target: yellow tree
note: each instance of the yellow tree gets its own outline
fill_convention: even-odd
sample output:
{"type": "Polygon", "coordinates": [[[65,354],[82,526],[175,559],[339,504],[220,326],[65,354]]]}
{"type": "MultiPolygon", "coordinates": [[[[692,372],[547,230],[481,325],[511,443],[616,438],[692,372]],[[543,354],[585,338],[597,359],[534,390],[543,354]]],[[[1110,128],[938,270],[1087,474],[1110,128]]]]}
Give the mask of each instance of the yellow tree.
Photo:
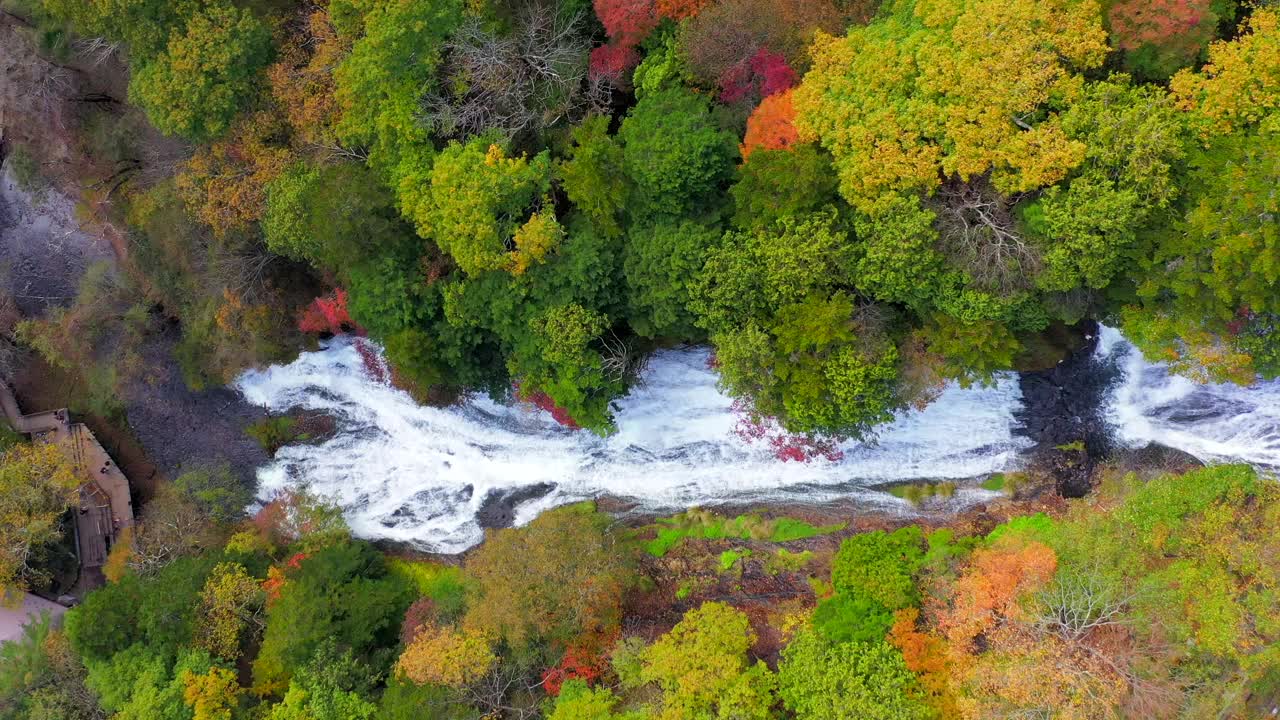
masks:
{"type": "Polygon", "coordinates": [[[1243,25],[1240,36],[1231,41],[1219,41],[1210,45],[1208,62],[1200,72],[1180,71],[1171,81],[1171,87],[1183,109],[1194,111],[1199,116],[1201,133],[1205,136],[1229,133],[1256,123],[1280,108],[1280,13],[1275,8],[1259,7],[1243,25]]]}
{"type": "Polygon", "coordinates": [[[201,593],[200,620],[195,633],[194,645],[230,662],[234,662],[240,657],[242,641],[247,633],[263,628],[262,611],[266,594],[258,582],[240,563],[219,563],[211,572],[201,593]]]}
{"type": "Polygon", "coordinates": [[[524,527],[494,531],[468,560],[467,570],[476,587],[463,624],[487,636],[503,638],[514,647],[523,648],[540,639],[566,646],[584,635],[604,636],[617,627],[621,614],[622,593],[630,579],[629,558],[619,539],[606,529],[609,519],[589,506],[577,505],[546,512],[524,527]]]}
{"type": "Polygon", "coordinates": [[[183,686],[183,698],[187,706],[191,708],[193,720],[231,720],[234,711],[238,706],[244,690],[239,685],[234,671],[221,667],[214,666],[206,674],[196,674],[187,669],[179,678],[183,686]]]}
{"type": "Polygon", "coordinates": [[[228,138],[200,147],[175,177],[176,188],[189,210],[221,237],[232,231],[245,229],[262,218],[266,208],[266,187],[281,174],[293,158],[292,151],[279,144],[279,138],[287,133],[280,117],[269,110],[249,115],[235,125],[228,138]]]}
{"type": "Polygon", "coordinates": [[[0,454],[0,600],[17,600],[17,593],[44,576],[39,570],[30,566],[32,551],[59,538],[59,518],[76,499],[79,482],[70,462],[59,446],[50,444],[33,445],[21,443],[0,454]]]}
{"type": "Polygon", "coordinates": [[[489,642],[475,632],[462,631],[450,626],[427,625],[421,628],[415,638],[401,655],[396,667],[399,674],[418,684],[431,684],[459,688],[479,680],[492,668],[497,659],[490,648],[489,642]]]}
{"type": "Polygon", "coordinates": [[[845,197],[858,208],[870,213],[885,192],[930,192],[947,175],[966,181],[991,171],[994,186],[1005,193],[1029,190],[1057,182],[1084,159],[1084,144],[1066,138],[1055,111],[1081,91],[1082,79],[1072,71],[1098,68],[1108,52],[1098,4],[1092,0],[896,0],[887,16],[840,39],[820,34],[813,47],[813,67],[793,96],[801,141],[817,139],[833,154],[845,197]]]}

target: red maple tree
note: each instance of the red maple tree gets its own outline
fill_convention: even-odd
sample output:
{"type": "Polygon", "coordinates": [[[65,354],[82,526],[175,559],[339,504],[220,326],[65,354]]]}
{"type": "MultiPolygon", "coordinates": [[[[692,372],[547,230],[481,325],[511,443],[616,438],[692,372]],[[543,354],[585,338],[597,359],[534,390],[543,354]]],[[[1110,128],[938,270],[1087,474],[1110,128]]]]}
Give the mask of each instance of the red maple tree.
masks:
{"type": "Polygon", "coordinates": [[[305,333],[327,333],[335,335],[354,330],[363,334],[350,316],[347,307],[347,292],[339,287],[327,295],[315,299],[301,311],[298,321],[298,329],[305,333]]]}
{"type": "Polygon", "coordinates": [[[783,92],[795,86],[798,81],[798,76],[781,53],[770,52],[767,48],[762,48],[749,58],[730,67],[721,77],[721,100],[726,103],[735,103],[755,93],[764,98],[783,92]]]}

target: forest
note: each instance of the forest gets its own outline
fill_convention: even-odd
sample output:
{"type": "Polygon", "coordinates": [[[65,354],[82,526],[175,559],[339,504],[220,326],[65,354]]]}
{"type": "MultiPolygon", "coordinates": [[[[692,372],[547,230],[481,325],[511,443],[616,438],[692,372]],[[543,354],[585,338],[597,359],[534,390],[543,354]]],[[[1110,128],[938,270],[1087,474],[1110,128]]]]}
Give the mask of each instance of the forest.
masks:
{"type": "Polygon", "coordinates": [[[550,510],[522,528],[495,531],[458,566],[382,551],[348,533],[338,509],[302,492],[280,498],[249,520],[239,520],[236,499],[189,479],[167,493],[133,544],[118,544],[106,568],[109,583],[67,614],[61,628],[34,622],[21,640],[0,647],[0,718],[19,720],[387,720],[514,718],[558,720],[940,720],[946,718],[1269,718],[1280,699],[1280,486],[1245,466],[1221,466],[1176,474],[1109,473],[1096,494],[1053,511],[944,527],[901,526],[857,532],[783,517],[739,516],[692,510],[639,527],[621,524],[589,503],[550,510]]]}
{"type": "MultiPolygon", "coordinates": [[[[834,443],[867,437],[902,409],[926,407],[949,384],[989,384],[998,372],[1052,367],[1092,321],[1119,328],[1148,357],[1197,382],[1246,384],[1280,376],[1280,10],[1265,0],[82,0],[0,0],[0,160],[23,192],[70,194],[80,226],[108,242],[118,263],[89,263],[67,300],[31,314],[0,292],[0,376],[32,352],[77,399],[73,412],[126,425],[125,397],[164,386],[158,357],[175,360],[183,387],[205,392],[341,333],[369,338],[385,351],[391,381],[423,404],[446,405],[474,390],[534,404],[568,427],[607,436],[615,430],[613,403],[636,385],[654,350],[706,344],[722,388],[750,422],[787,433],[780,460],[822,460],[834,443]]],[[[0,649],[0,720],[835,720],[1268,718],[1280,707],[1280,485],[1245,465],[1189,469],[1101,467],[1091,495],[1070,502],[1011,474],[1001,502],[952,517],[827,519],[701,510],[628,522],[590,502],[554,509],[521,527],[495,530],[463,557],[436,557],[355,537],[332,502],[298,489],[247,513],[254,493],[228,469],[192,467],[147,486],[137,527],[110,551],[101,586],[58,622],[40,621],[0,649]]],[[[64,457],[0,428],[0,593],[45,587],[79,482],[64,457]]],[[[290,418],[268,418],[251,430],[268,454],[302,436],[290,418]]]]}
{"type": "MultiPolygon", "coordinates": [[[[1119,326],[1145,353],[1198,380],[1246,382],[1280,373],[1277,212],[1280,17],[1274,7],[1223,0],[1028,0],[999,6],[983,0],[535,0],[182,0],[4,0],[50,64],[42,85],[79,84],[78,111],[68,113],[63,154],[79,156],[80,212],[120,233],[129,247],[129,289],[86,287],[83,302],[18,327],[17,337],[49,358],[75,358],[104,404],[132,365],[128,347],[101,350],[93,332],[128,333],[164,319],[181,326],[176,353],[191,387],[220,386],[244,369],[286,359],[312,337],[346,330],[366,334],[384,345],[397,383],[425,402],[445,402],[473,389],[533,401],[569,425],[607,435],[613,428],[611,402],[628,391],[654,348],[709,343],[722,384],[748,415],[807,438],[860,438],[903,408],[926,406],[948,380],[974,384],[1055,358],[1051,339],[1088,318],[1119,326]],[[59,63],[82,67],[90,54],[99,68],[58,75],[59,63]]],[[[57,167],[35,127],[17,151],[57,167]]]]}

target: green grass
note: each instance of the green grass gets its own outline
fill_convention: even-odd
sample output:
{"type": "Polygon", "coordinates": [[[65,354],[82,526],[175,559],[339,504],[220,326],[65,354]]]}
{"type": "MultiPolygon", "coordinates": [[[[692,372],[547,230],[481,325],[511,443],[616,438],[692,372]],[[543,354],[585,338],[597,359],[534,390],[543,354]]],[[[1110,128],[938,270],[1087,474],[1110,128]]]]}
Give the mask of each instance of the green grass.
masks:
{"type": "Polygon", "coordinates": [[[765,572],[770,575],[775,575],[785,572],[800,572],[808,565],[813,556],[812,551],[806,550],[796,553],[791,552],[783,548],[777,548],[775,554],[766,558],[764,565],[765,572]]]}
{"type": "Polygon", "coordinates": [[[987,490],[999,492],[1003,490],[1006,483],[1006,479],[1004,473],[995,473],[985,480],[981,485],[982,488],[987,490]]]}
{"type": "Polygon", "coordinates": [[[935,497],[946,499],[953,497],[957,489],[956,483],[952,482],[926,483],[917,483],[897,485],[887,488],[887,492],[902,499],[906,500],[914,505],[920,504],[926,500],[935,497]]]}
{"type": "Polygon", "coordinates": [[[0,420],[0,452],[6,451],[11,447],[20,443],[25,442],[25,437],[21,434],[12,429],[10,425],[4,420],[0,420]]]}
{"type": "Polygon", "coordinates": [[[296,420],[288,416],[282,415],[265,418],[250,425],[245,429],[246,434],[258,442],[263,449],[273,455],[283,446],[302,439],[302,435],[296,430],[296,420]]]}
{"type": "Polygon", "coordinates": [[[727,572],[735,567],[739,561],[753,555],[749,549],[731,549],[722,552],[719,558],[719,568],[721,573],[727,572]]]}
{"type": "Polygon", "coordinates": [[[1083,440],[1078,440],[1070,443],[1055,446],[1055,449],[1065,452],[1083,452],[1087,449],[1083,440]]]}
{"type": "Polygon", "coordinates": [[[645,550],[654,557],[661,557],[686,539],[702,539],[711,540],[724,538],[776,542],[788,542],[836,532],[846,527],[843,523],[824,526],[817,526],[792,518],[765,519],[758,515],[746,514],[729,518],[707,511],[692,509],[687,512],[658,520],[656,537],[644,544],[645,550]]]}

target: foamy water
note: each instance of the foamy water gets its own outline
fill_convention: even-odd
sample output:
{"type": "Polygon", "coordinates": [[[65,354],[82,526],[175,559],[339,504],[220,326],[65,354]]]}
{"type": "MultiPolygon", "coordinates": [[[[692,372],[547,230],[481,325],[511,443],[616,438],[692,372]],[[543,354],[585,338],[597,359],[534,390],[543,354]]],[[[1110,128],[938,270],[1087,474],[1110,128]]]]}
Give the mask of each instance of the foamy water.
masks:
{"type": "Polygon", "coordinates": [[[1140,447],[1153,442],[1183,450],[1208,463],[1246,462],[1267,470],[1280,470],[1280,381],[1259,382],[1247,387],[1230,384],[1198,384],[1182,376],[1171,374],[1164,365],[1150,363],[1113,328],[1103,328],[1098,352],[1101,357],[1114,359],[1123,370],[1123,377],[1113,391],[1107,410],[1109,420],[1116,430],[1117,441],[1132,447],[1140,447]]]}
{"type": "MultiPolygon", "coordinates": [[[[318,352],[305,353],[291,364],[243,374],[235,385],[249,401],[279,411],[297,407],[327,412],[337,419],[338,433],[326,443],[285,447],[259,474],[261,496],[300,484],[340,502],[354,531],[364,537],[400,540],[441,552],[461,551],[483,538],[475,516],[487,494],[548,483],[555,489],[518,507],[517,523],[557,504],[604,495],[626,498],[652,510],[748,501],[826,501],[841,497],[910,513],[910,506],[870,486],[890,481],[973,477],[1014,467],[1031,443],[1016,434],[1014,412],[1022,403],[1015,374],[1003,374],[992,388],[948,388],[926,410],[906,412],[880,430],[875,441],[844,443],[842,459],[788,462],[777,459],[767,443],[746,441],[733,430],[740,418],[718,388],[704,348],[661,351],[652,358],[641,384],[614,405],[618,431],[607,439],[561,427],[546,413],[525,404],[500,404],[476,395],[450,408],[420,407],[405,393],[373,378],[351,340],[340,337],[318,352]]],[[[1144,361],[1115,330],[1104,329],[1098,357],[1123,364],[1126,376],[1116,385],[1108,411],[1122,443],[1138,446],[1155,440],[1211,461],[1243,461],[1280,468],[1280,382],[1249,388],[1195,385],[1144,361]]],[[[967,488],[961,493],[974,500],[985,491],[967,488]]]]}
{"type": "Polygon", "coordinates": [[[845,443],[841,461],[783,462],[765,442],[749,443],[733,431],[739,419],[729,398],[718,392],[706,349],[662,350],[651,359],[642,384],[615,404],[618,431],[607,439],[558,426],[549,414],[524,404],[504,405],[478,395],[450,408],[421,407],[403,392],[372,379],[350,339],[339,338],[322,351],[306,353],[290,364],[244,374],[235,385],[249,401],[280,412],[296,406],[330,413],[337,419],[339,432],[324,444],[287,446],[258,474],[262,496],[301,483],[342,503],[354,530],[362,536],[407,541],[440,551],[461,551],[482,538],[474,516],[488,492],[549,483],[556,487],[549,495],[520,507],[520,521],[551,505],[607,494],[627,498],[654,509],[750,500],[825,500],[849,496],[901,508],[898,499],[866,489],[869,484],[895,480],[970,477],[1007,468],[1030,443],[1014,436],[1012,411],[1020,400],[1015,376],[1006,376],[992,388],[949,388],[925,411],[906,413],[878,433],[878,442],[845,443]]]}

